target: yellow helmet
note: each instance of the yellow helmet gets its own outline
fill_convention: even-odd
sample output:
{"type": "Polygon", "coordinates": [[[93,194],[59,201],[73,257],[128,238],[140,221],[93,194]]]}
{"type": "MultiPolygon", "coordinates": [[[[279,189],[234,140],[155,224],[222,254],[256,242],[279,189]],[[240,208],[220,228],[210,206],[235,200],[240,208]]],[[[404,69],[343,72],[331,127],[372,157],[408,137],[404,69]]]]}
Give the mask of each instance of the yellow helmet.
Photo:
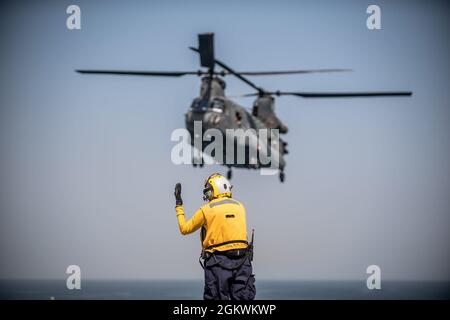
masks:
{"type": "Polygon", "coordinates": [[[217,198],[226,197],[230,197],[231,199],[232,193],[231,194],[232,185],[225,177],[218,173],[214,173],[208,177],[205,181],[204,185],[205,189],[203,191],[204,196],[204,200],[208,200],[209,201],[217,198]]]}

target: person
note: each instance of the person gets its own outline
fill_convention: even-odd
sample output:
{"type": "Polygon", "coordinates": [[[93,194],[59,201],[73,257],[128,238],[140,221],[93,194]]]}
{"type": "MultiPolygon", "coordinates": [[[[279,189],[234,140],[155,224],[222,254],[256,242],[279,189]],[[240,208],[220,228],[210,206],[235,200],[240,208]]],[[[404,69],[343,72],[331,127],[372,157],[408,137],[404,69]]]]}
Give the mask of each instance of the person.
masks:
{"type": "Polygon", "coordinates": [[[181,234],[186,235],[201,229],[200,236],[202,244],[202,253],[201,258],[204,262],[200,263],[204,269],[205,284],[204,285],[204,300],[253,300],[256,294],[254,273],[252,275],[253,240],[249,243],[247,239],[246,218],[246,211],[243,205],[232,197],[232,186],[226,178],[218,173],[214,173],[205,180],[203,193],[204,199],[207,203],[198,209],[189,221],[186,221],[181,194],[181,183],[175,185],[176,213],[181,234]]]}

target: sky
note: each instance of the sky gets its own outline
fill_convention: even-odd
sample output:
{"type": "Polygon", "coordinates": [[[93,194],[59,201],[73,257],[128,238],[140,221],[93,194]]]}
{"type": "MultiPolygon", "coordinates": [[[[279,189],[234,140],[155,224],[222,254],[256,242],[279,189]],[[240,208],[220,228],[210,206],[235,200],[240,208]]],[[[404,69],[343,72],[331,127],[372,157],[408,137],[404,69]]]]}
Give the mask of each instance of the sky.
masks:
{"type": "MultiPolygon", "coordinates": [[[[173,130],[184,127],[184,114],[198,93],[200,82],[198,77],[166,78],[87,76],[73,72],[81,68],[148,70],[198,70],[199,58],[187,48],[197,45],[197,33],[214,31],[216,56],[237,70],[349,68],[354,72],[251,78],[259,85],[269,90],[340,91],[413,90],[412,98],[303,99],[285,96],[276,100],[277,115],[289,126],[286,183],[280,184],[277,176],[261,176],[257,171],[238,169],[233,173],[234,197],[246,205],[248,230],[255,228],[255,252],[254,269],[257,279],[319,279],[326,280],[365,279],[368,265],[380,265],[383,279],[404,280],[450,280],[450,171],[449,40],[448,2],[442,1],[117,1],[2,1],[0,5],[0,32],[2,40],[0,62],[0,278],[64,279],[67,265],[79,265],[84,279],[199,279],[204,276],[197,260],[201,247],[198,234],[183,236],[179,233],[174,209],[173,186],[180,181],[183,186],[183,198],[188,218],[202,203],[203,180],[212,172],[226,173],[226,168],[217,165],[195,168],[190,165],[174,165],[169,156],[175,144],[169,139],[173,130]],[[81,30],[66,29],[66,8],[73,3],[81,7],[81,30]],[[366,8],[372,3],[381,6],[381,30],[368,30],[366,8]]],[[[226,77],[228,95],[252,92],[249,87],[232,77],[226,77]]],[[[252,99],[238,99],[240,104],[250,109],[252,99]]]]}

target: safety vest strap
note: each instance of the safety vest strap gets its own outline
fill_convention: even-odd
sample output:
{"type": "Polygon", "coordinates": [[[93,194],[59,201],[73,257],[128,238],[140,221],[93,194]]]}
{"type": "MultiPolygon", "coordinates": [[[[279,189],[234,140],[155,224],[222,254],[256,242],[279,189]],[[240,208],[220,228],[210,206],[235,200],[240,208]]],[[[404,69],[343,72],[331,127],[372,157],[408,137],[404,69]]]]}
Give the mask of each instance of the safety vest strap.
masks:
{"type": "Polygon", "coordinates": [[[217,244],[212,245],[205,248],[205,250],[210,250],[214,248],[229,244],[238,243],[243,243],[248,245],[248,241],[244,240],[230,240],[232,241],[228,241],[217,244]]]}
{"type": "Polygon", "coordinates": [[[211,208],[212,208],[219,205],[225,204],[229,204],[240,205],[240,203],[232,199],[228,198],[224,198],[224,199],[219,201],[210,203],[209,206],[211,208]]]}

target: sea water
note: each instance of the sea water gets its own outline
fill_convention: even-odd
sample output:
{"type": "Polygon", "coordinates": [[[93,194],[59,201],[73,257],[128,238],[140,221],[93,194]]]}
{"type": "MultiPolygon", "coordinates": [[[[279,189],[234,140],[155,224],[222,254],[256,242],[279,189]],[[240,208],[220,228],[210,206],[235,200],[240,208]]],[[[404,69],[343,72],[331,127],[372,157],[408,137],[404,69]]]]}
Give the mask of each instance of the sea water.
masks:
{"type": "MultiPolygon", "coordinates": [[[[80,290],[67,290],[65,278],[60,280],[0,280],[0,299],[128,299],[182,299],[191,300],[202,299],[203,289],[203,280],[82,280],[80,290]]],[[[416,281],[383,281],[380,290],[368,290],[365,281],[294,281],[256,280],[256,286],[257,292],[256,299],[399,299],[450,299],[450,282],[416,281]]]]}

